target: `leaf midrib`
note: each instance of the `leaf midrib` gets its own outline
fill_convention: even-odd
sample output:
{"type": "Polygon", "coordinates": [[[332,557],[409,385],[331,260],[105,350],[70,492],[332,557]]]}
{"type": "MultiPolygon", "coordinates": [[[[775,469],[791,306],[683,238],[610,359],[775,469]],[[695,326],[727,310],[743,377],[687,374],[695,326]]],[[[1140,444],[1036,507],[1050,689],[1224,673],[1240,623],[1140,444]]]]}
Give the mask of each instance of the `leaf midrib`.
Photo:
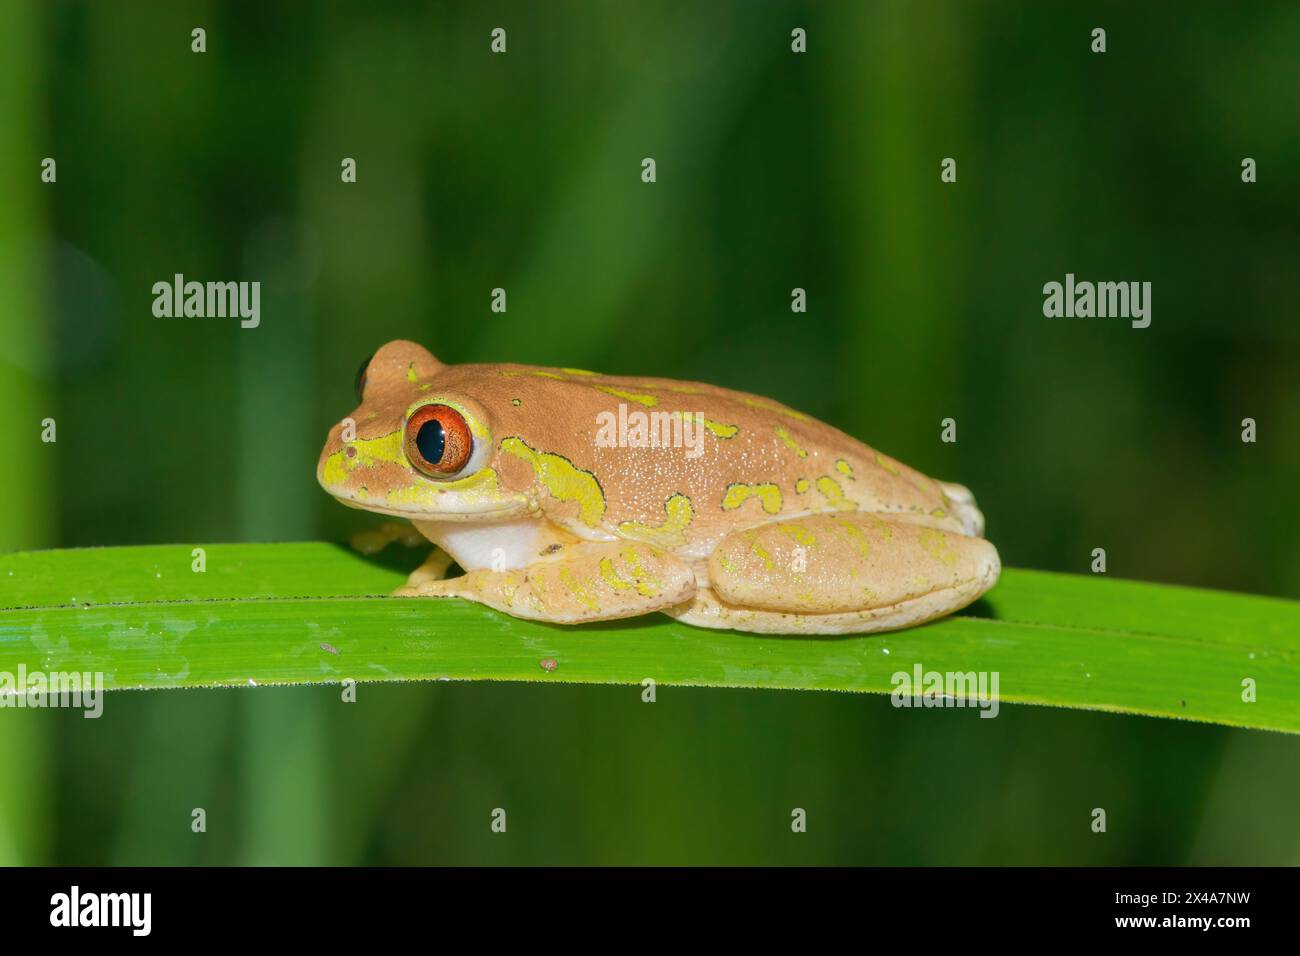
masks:
{"type": "MultiPolygon", "coordinates": [[[[96,603],[52,604],[0,608],[0,618],[10,613],[60,611],[95,611],[101,609],[130,609],[225,605],[246,606],[323,602],[367,602],[392,600],[389,595],[283,595],[272,596],[178,599],[146,601],[120,601],[96,603]]],[[[1210,638],[1080,624],[1059,624],[1016,618],[997,618],[956,614],[940,620],[955,623],[1029,629],[1064,635],[1092,635],[1152,640],[1187,646],[1212,648],[1224,650],[1239,649],[1244,645],[1210,638]]],[[[1275,647],[1266,652],[1290,661],[1297,655],[1295,651],[1275,647]]],[[[867,636],[885,638],[887,634],[904,633],[911,628],[902,631],[881,633],[876,635],[852,634],[829,636],[840,640],[867,636]]],[[[805,640],[809,635],[763,635],[764,638],[789,637],[805,640]]],[[[528,621],[535,625],[545,623],[528,621]]]]}

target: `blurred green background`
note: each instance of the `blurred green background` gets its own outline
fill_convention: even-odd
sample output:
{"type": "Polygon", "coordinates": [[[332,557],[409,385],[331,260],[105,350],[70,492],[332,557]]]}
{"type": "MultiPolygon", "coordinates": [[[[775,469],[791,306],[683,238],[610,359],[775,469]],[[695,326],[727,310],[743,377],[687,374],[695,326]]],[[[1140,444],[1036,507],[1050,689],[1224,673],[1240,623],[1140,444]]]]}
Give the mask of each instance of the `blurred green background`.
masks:
{"type": "MultiPolygon", "coordinates": [[[[447,362],[514,361],[706,380],[772,396],[835,424],[930,474],[972,486],[1007,565],[1086,573],[1093,547],[1106,547],[1112,575],[1296,597],[1300,592],[1295,490],[1300,468],[1300,167],[1300,4],[605,2],[376,4],[7,2],[0,4],[0,334],[1,548],[340,538],[370,520],[325,498],[312,473],[328,425],[351,409],[357,364],[388,338],[416,338],[447,362]],[[1152,281],[1153,324],[1043,318],[1041,286],[1070,272],[1087,279],[1152,281]],[[153,317],[151,285],[180,271],[188,278],[262,281],[262,323],[153,317]],[[488,51],[492,28],[508,30],[508,54],[488,51]],[[793,287],[808,289],[808,314],[790,313],[793,287]],[[38,442],[45,416],[58,420],[58,444],[38,442]],[[958,420],[958,443],[939,442],[942,418],[958,420]],[[957,159],[958,183],[940,183],[939,162],[957,159]],[[492,288],[508,290],[508,313],[489,311],[492,288]],[[807,29],[808,54],[790,52],[792,28],[807,29]],[[1258,420],[1258,444],[1239,441],[1246,416],[1258,420]],[[1108,52],[1089,52],[1095,26],[1107,28],[1108,52]],[[39,182],[45,156],[57,159],[57,184],[39,182]],[[357,159],[358,182],[340,182],[342,158],[357,159]],[[192,28],[207,29],[207,53],[190,52],[192,28]],[[642,158],[656,159],[658,182],[640,182],[642,158]],[[1241,183],[1245,156],[1258,161],[1259,182],[1241,183]]],[[[62,711],[0,713],[0,861],[78,863],[513,863],[1294,864],[1300,861],[1300,741],[1282,736],[1164,721],[1006,705],[992,722],[965,710],[897,711],[881,696],[660,689],[656,705],[641,704],[639,688],[435,684],[361,687],[356,705],[325,689],[115,694],[98,722],[62,711]],[[489,832],[492,808],[508,809],[508,834],[489,832]],[[807,809],[808,833],[790,833],[791,808],[807,809]],[[207,809],[208,833],[190,832],[191,808],[207,809]],[[1092,807],[1107,809],[1108,833],[1090,832],[1092,807]]]]}

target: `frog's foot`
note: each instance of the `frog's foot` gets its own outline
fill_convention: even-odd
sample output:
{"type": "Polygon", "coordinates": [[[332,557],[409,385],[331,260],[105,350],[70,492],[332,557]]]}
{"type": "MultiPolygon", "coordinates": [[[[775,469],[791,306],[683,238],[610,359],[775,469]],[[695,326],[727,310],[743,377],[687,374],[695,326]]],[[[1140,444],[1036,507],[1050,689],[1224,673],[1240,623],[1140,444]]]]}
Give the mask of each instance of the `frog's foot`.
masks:
{"type": "Polygon", "coordinates": [[[668,553],[645,544],[624,542],[583,543],[569,547],[552,558],[544,558],[519,569],[500,571],[477,569],[452,579],[426,581],[394,592],[399,596],[459,597],[482,603],[513,616],[558,623],[575,623],[629,617],[672,607],[690,599],[696,587],[692,567],[668,553]]]}
{"type": "Polygon", "coordinates": [[[409,523],[390,521],[381,524],[377,527],[356,532],[350,537],[350,544],[359,553],[367,555],[378,553],[393,542],[398,542],[407,547],[416,547],[427,543],[427,539],[409,523]]]}
{"type": "Polygon", "coordinates": [[[922,623],[967,606],[994,585],[1001,568],[996,550],[986,540],[868,513],[819,514],[761,526],[724,537],[708,561],[708,588],[701,588],[694,601],[667,612],[686,623],[767,633],[814,634],[860,633],[896,629],[922,623]]]}
{"type": "Polygon", "coordinates": [[[985,523],[984,516],[976,504],[973,493],[963,485],[949,482],[938,482],[949,502],[950,508],[955,517],[962,523],[964,532],[968,535],[979,537],[983,534],[985,523]]]}
{"type": "Polygon", "coordinates": [[[422,593],[421,589],[425,586],[442,580],[452,562],[451,556],[445,551],[440,548],[434,548],[424,562],[409,575],[406,585],[393,592],[393,596],[417,596],[422,593]]]}

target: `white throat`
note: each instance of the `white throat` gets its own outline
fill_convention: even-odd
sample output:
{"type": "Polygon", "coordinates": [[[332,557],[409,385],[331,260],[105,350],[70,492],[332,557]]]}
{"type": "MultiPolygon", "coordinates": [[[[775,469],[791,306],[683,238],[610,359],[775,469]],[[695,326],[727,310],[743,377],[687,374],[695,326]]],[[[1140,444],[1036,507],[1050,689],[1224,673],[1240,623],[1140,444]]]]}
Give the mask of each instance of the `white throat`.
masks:
{"type": "Polygon", "coordinates": [[[424,536],[450,554],[457,564],[467,572],[480,569],[513,570],[522,568],[537,560],[541,539],[541,523],[534,517],[494,522],[459,522],[414,521],[415,526],[424,536]]]}

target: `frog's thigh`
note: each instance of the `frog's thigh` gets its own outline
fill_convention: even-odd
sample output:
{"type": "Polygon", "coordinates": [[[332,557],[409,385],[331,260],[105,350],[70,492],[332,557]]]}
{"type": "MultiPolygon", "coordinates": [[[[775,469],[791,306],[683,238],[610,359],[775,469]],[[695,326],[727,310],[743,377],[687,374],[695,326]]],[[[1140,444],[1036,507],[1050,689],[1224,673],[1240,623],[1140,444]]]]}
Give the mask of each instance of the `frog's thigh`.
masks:
{"type": "Polygon", "coordinates": [[[753,633],[800,635],[824,635],[855,634],[894,630],[926,622],[947,613],[953,609],[942,591],[893,606],[841,613],[815,613],[779,612],[734,606],[720,600],[710,588],[698,587],[692,600],[663,612],[684,623],[712,629],[730,629],[753,633]]]}
{"type": "Polygon", "coordinates": [[[726,536],[709,559],[709,582],[718,599],[728,605],[782,613],[831,614],[890,608],[915,600],[935,610],[931,617],[964,607],[995,584],[1001,565],[995,548],[986,540],[868,513],[842,512],[774,522],[726,536]]]}
{"type": "Polygon", "coordinates": [[[518,617],[561,623],[572,623],[628,617],[664,609],[691,599],[696,585],[691,566],[667,553],[643,543],[611,542],[572,544],[554,557],[542,559],[519,570],[498,571],[479,569],[448,580],[432,581],[396,592],[404,596],[460,597],[482,603],[518,617]]]}

